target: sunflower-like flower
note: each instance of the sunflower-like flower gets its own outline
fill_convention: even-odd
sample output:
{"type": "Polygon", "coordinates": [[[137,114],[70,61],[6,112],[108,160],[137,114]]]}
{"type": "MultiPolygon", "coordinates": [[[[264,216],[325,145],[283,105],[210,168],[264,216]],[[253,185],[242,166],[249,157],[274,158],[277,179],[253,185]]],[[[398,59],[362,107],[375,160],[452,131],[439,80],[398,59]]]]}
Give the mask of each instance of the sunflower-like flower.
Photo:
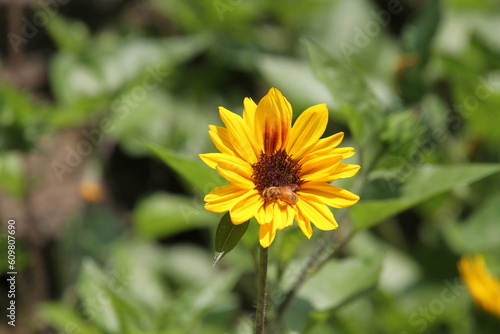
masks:
{"type": "Polygon", "coordinates": [[[312,235],[311,221],[319,230],[331,230],[339,227],[328,205],[338,209],[354,205],[360,197],[328,182],[356,175],[360,166],[341,162],[343,159],[354,155],[353,148],[336,148],[343,140],[343,133],[338,133],[329,137],[321,138],[327,126],[328,112],[325,104],[316,105],[305,110],[297,119],[292,128],[292,109],[290,104],[278,89],[272,88],[260,101],[257,106],[250,98],[244,98],[244,111],[242,117],[222,107],[219,108],[220,116],[226,128],[210,125],[209,134],[220,153],[200,154],[201,159],[210,167],[216,169],[230,184],[213,189],[205,198],[207,210],[214,212],[230,212],[232,224],[242,224],[254,216],[260,226],[259,239],[262,247],[268,247],[273,241],[277,231],[291,225],[296,220],[301,230],[309,239],[312,235]]]}
{"type": "Polygon", "coordinates": [[[461,276],[468,289],[470,294],[476,303],[480,305],[485,310],[495,315],[500,318],[500,280],[492,275],[488,270],[486,266],[484,257],[480,255],[477,255],[473,257],[465,257],[461,258],[458,265],[461,276]]]}

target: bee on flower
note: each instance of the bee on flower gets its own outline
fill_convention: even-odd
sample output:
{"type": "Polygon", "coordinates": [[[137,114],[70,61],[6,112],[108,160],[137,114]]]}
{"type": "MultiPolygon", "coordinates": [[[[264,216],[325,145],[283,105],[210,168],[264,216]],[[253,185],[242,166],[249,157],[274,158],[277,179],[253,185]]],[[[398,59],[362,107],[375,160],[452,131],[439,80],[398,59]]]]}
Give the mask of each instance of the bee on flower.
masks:
{"type": "Polygon", "coordinates": [[[300,115],[292,126],[292,109],[290,104],[278,89],[273,88],[256,104],[249,98],[244,99],[243,118],[221,106],[218,110],[225,127],[210,125],[209,135],[220,153],[200,154],[201,159],[210,167],[216,169],[230,184],[213,189],[205,198],[207,210],[214,212],[229,212],[232,224],[241,224],[254,217],[260,226],[259,239],[262,247],[268,247],[273,241],[278,231],[292,225],[295,220],[303,233],[310,239],[313,233],[311,223],[321,230],[337,229],[338,225],[328,206],[339,208],[351,206],[359,200],[359,196],[329,183],[338,179],[350,177],[356,174],[360,166],[341,162],[346,158],[351,157],[354,153],[352,147],[338,148],[343,138],[343,132],[322,139],[328,120],[328,111],[325,104],[316,105],[307,109],[300,115]]]}

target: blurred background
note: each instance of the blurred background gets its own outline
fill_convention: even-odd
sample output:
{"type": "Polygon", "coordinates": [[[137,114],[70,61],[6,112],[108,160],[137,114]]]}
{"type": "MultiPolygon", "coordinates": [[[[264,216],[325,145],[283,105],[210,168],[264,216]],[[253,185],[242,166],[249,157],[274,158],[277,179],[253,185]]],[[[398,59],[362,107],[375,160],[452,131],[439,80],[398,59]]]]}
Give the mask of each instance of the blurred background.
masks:
{"type": "MultiPolygon", "coordinates": [[[[2,315],[0,333],[252,333],[256,286],[257,229],[254,222],[235,250],[212,268],[215,230],[221,215],[204,211],[202,196],[225,181],[199,161],[197,154],[216,151],[208,136],[208,124],[220,125],[218,105],[241,114],[244,96],[258,101],[272,87],[278,88],[291,101],[295,116],[311,105],[327,102],[331,117],[325,136],[342,130],[346,135],[342,146],[354,146],[358,154],[348,162],[362,164],[361,172],[351,180],[335,183],[361,194],[361,201],[343,219],[332,246],[353,230],[355,235],[342,252],[310,277],[284,315],[279,333],[496,333],[500,327],[500,315],[489,314],[473,302],[460,277],[456,264],[462,255],[484,254],[489,271],[500,278],[500,160],[500,3],[495,0],[349,0],[276,1],[222,0],[1,0],[0,5],[0,269],[0,306],[4,311],[8,306],[7,220],[16,221],[16,327],[9,326],[2,315]]],[[[316,229],[310,241],[295,227],[280,232],[271,249],[269,309],[271,317],[322,233],[316,229]]]]}

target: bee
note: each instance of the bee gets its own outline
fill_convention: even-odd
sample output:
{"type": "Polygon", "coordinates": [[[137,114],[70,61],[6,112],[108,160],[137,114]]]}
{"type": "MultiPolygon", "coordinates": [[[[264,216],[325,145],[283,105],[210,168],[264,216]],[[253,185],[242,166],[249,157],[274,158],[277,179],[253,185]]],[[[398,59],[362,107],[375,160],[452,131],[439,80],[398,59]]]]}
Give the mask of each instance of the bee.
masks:
{"type": "Polygon", "coordinates": [[[272,201],[276,201],[279,199],[291,205],[296,203],[299,200],[295,192],[299,186],[296,184],[288,184],[288,185],[276,187],[269,187],[264,189],[262,193],[262,197],[264,198],[266,202],[272,201]]]}

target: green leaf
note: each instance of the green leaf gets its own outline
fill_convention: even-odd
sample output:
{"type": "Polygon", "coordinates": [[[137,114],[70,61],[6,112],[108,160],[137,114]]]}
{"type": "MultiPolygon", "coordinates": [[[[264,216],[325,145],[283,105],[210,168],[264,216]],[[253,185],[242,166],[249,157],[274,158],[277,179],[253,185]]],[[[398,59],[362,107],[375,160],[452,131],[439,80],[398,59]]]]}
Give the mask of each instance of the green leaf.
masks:
{"type": "Polygon", "coordinates": [[[426,57],[431,47],[433,38],[437,31],[441,17],[441,1],[439,0],[428,2],[426,6],[421,11],[415,21],[407,27],[403,33],[405,41],[407,52],[413,52],[417,53],[422,57],[426,57]]]}
{"type": "MultiPolygon", "coordinates": [[[[229,271],[224,274],[214,275],[213,276],[209,284],[205,281],[203,285],[195,288],[191,287],[192,293],[185,295],[187,300],[184,305],[179,304],[177,309],[181,315],[184,311],[189,308],[191,314],[194,319],[199,318],[204,314],[207,313],[217,305],[223,303],[227,305],[233,302],[230,297],[230,292],[234,287],[240,277],[240,273],[233,271],[229,271]]],[[[188,323],[192,323],[189,319],[188,323]]]]}
{"type": "Polygon", "coordinates": [[[177,152],[181,152],[189,156],[195,156],[207,149],[207,124],[216,124],[216,113],[205,113],[206,107],[201,102],[194,99],[187,100],[183,97],[175,96],[175,93],[168,92],[159,87],[149,91],[146,98],[142,100],[138,100],[133,104],[128,103],[127,97],[134,92],[135,86],[125,91],[115,100],[120,101],[109,115],[113,131],[109,131],[109,135],[116,139],[127,153],[136,156],[142,156],[150,152],[141,142],[150,142],[177,152]]]}
{"type": "Polygon", "coordinates": [[[227,212],[221,219],[216,231],[215,242],[215,252],[214,265],[223,257],[231,251],[238,243],[245,233],[249,225],[249,221],[236,225],[232,223],[229,212],[227,212]]]}
{"type": "Polygon", "coordinates": [[[79,51],[87,47],[90,36],[90,33],[86,25],[82,22],[75,20],[69,20],[56,13],[58,12],[51,10],[48,6],[44,6],[43,9],[50,17],[50,18],[44,28],[60,50],[73,52],[74,51],[79,51]]]}
{"type": "MultiPolygon", "coordinates": [[[[85,114],[86,111],[104,107],[111,101],[116,104],[121,101],[112,101],[114,96],[129,85],[136,87],[146,92],[153,87],[160,85],[167,80],[170,71],[174,70],[177,65],[187,61],[203,50],[209,45],[211,38],[207,35],[203,35],[157,39],[149,38],[121,39],[109,34],[102,34],[92,40],[92,48],[87,48],[79,52],[61,52],[55,56],[51,66],[50,77],[53,91],[57,101],[76,109],[76,111],[85,114]]],[[[129,95],[124,97],[129,105],[134,105],[137,99],[129,95]]],[[[117,107],[111,104],[111,108],[121,109],[121,106],[117,107]]]]}
{"type": "Polygon", "coordinates": [[[209,226],[213,216],[214,215],[203,208],[203,202],[190,197],[164,193],[157,193],[142,200],[135,209],[133,215],[133,223],[139,233],[143,236],[149,238],[155,238],[168,237],[190,230],[202,227],[209,226]]]}
{"type": "Polygon", "coordinates": [[[257,66],[267,80],[275,87],[279,87],[285,96],[289,96],[293,106],[298,105],[303,108],[307,108],[311,105],[322,103],[333,104],[332,96],[320,80],[314,76],[309,65],[304,61],[288,57],[284,57],[267,55],[262,55],[257,60],[257,66]]]}
{"type": "Polygon", "coordinates": [[[40,305],[39,315],[51,325],[56,328],[61,332],[69,333],[78,332],[92,334],[99,334],[102,332],[90,324],[68,307],[64,306],[63,304],[51,302],[45,302],[40,305]]]}
{"type": "MultiPolygon", "coordinates": [[[[372,292],[378,283],[384,257],[384,252],[378,251],[366,256],[352,257],[344,259],[332,259],[306,281],[299,290],[289,309],[285,314],[285,321],[288,327],[294,332],[301,333],[305,332],[306,325],[311,322],[311,316],[307,317],[304,315],[318,315],[319,312],[328,313],[336,312],[340,308],[372,292]]],[[[297,272],[292,271],[287,275],[296,275],[297,272]]]]}
{"type": "Polygon", "coordinates": [[[402,156],[408,155],[413,151],[418,150],[419,146],[425,137],[424,133],[425,129],[419,116],[414,112],[410,110],[396,112],[388,115],[383,129],[380,135],[380,137],[386,146],[389,153],[402,156]]]}
{"type": "Polygon", "coordinates": [[[498,217],[500,217],[500,193],[498,193],[485,200],[480,207],[477,208],[469,218],[462,222],[458,222],[450,226],[446,226],[443,230],[444,235],[447,242],[453,250],[459,254],[468,254],[483,253],[487,251],[500,249],[500,224],[498,224],[498,217]]]}
{"type": "Polygon", "coordinates": [[[441,1],[437,0],[435,1],[429,1],[420,12],[415,21],[404,30],[403,35],[404,42],[403,46],[405,53],[415,60],[415,65],[409,66],[405,68],[398,74],[397,83],[401,97],[407,105],[412,105],[420,102],[431,87],[429,87],[429,78],[425,74],[424,67],[428,61],[429,56],[432,52],[431,48],[433,39],[437,31],[441,15],[440,12],[441,1]]]}
{"type": "Polygon", "coordinates": [[[36,137],[40,132],[41,124],[43,115],[41,110],[36,110],[34,105],[30,100],[30,96],[24,92],[17,90],[9,85],[0,82],[0,150],[13,150],[26,151],[30,149],[34,144],[36,137]]]}
{"type": "Polygon", "coordinates": [[[21,199],[25,191],[24,186],[24,168],[21,155],[14,152],[2,152],[0,155],[0,183],[2,190],[10,195],[21,199]]]}
{"type": "Polygon", "coordinates": [[[120,324],[117,312],[110,301],[110,296],[112,293],[110,290],[110,279],[98,266],[92,259],[88,258],[83,260],[82,270],[77,284],[77,291],[82,300],[82,311],[86,320],[95,324],[107,332],[114,333],[119,332],[120,324]]]}
{"type": "Polygon", "coordinates": [[[135,309],[145,318],[156,316],[150,311],[154,310],[159,312],[163,310],[166,305],[167,309],[172,303],[171,293],[168,285],[165,285],[165,275],[160,274],[160,269],[164,266],[166,261],[174,261],[171,257],[170,250],[168,253],[161,247],[157,244],[149,242],[140,238],[127,238],[115,243],[111,256],[111,260],[112,266],[107,274],[108,280],[112,282],[109,287],[113,294],[125,299],[129,304],[134,305],[135,309]]]}
{"type": "MultiPolygon", "coordinates": [[[[418,169],[414,170],[400,190],[400,197],[392,199],[363,201],[358,203],[350,209],[351,214],[354,221],[355,229],[360,230],[372,226],[387,218],[399,213],[424,201],[436,195],[449,190],[458,185],[468,184],[476,181],[500,171],[500,164],[468,164],[466,165],[426,165],[418,169]]],[[[407,173],[413,170],[407,167],[407,173]]],[[[388,180],[388,182],[393,182],[393,180],[388,180]]]]}
{"type": "Polygon", "coordinates": [[[221,186],[225,183],[222,178],[215,170],[211,169],[200,160],[196,160],[182,156],[175,152],[163,148],[157,145],[150,143],[143,144],[175,171],[190,184],[202,193],[207,193],[215,187],[221,186]]]}
{"type": "Polygon", "coordinates": [[[314,74],[324,83],[338,103],[341,110],[343,111],[355,138],[361,146],[376,137],[383,124],[383,111],[382,104],[376,97],[362,76],[356,70],[346,63],[336,59],[315,43],[306,39],[305,41],[309,55],[314,74]]]}

